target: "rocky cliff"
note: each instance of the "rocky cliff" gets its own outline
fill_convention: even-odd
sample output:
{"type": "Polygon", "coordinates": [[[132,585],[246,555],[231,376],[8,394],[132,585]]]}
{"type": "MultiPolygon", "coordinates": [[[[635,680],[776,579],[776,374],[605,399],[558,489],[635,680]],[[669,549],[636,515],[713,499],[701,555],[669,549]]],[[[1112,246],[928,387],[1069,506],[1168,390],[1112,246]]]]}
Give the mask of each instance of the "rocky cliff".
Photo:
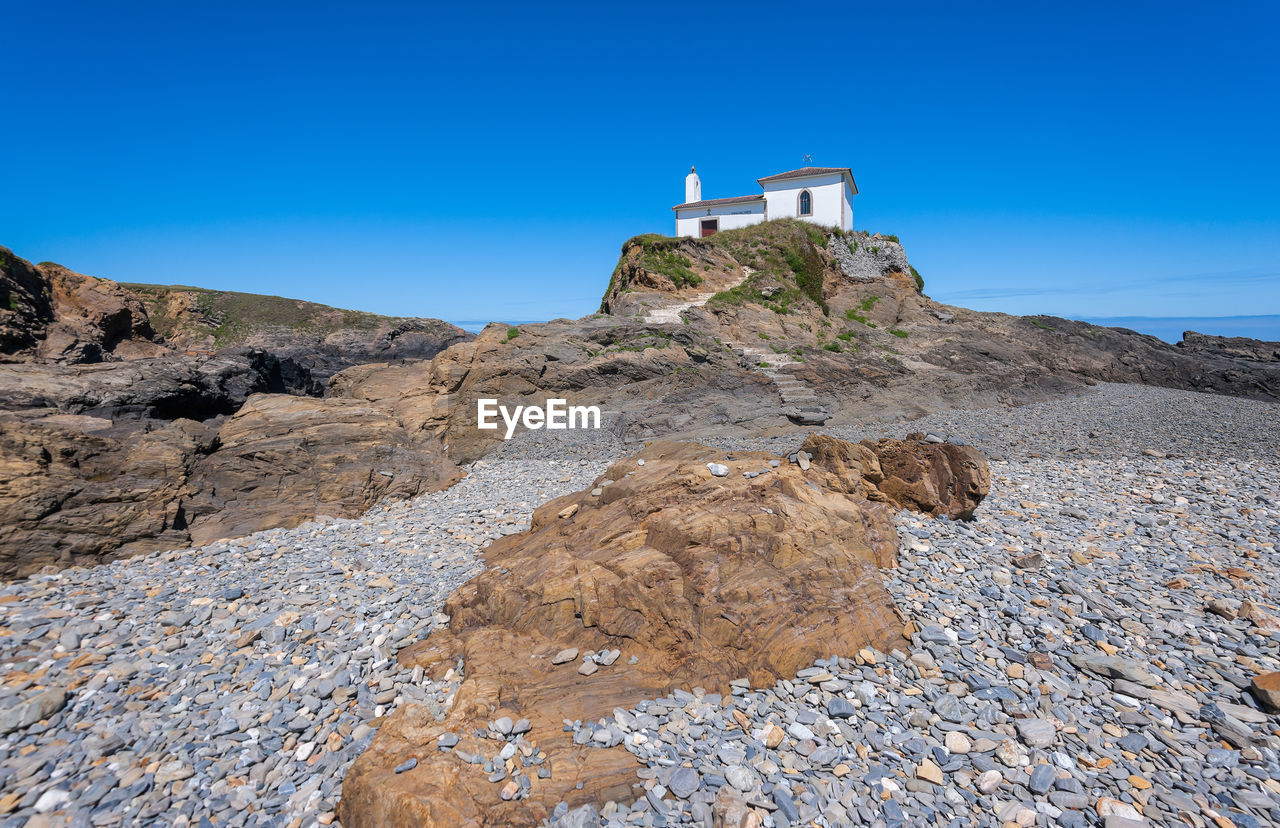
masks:
{"type": "Polygon", "coordinates": [[[141,303],[156,331],[170,347],[181,351],[210,352],[231,347],[245,347],[265,350],[298,363],[322,381],[341,369],[362,363],[428,359],[450,345],[471,339],[473,335],[439,319],[388,317],[365,312],[344,310],[295,299],[179,286],[125,284],[121,286],[141,303]]]}
{"type": "Polygon", "coordinates": [[[28,574],[44,567],[94,563],[139,552],[176,547],[276,526],[291,526],[317,515],[356,516],[383,498],[397,499],[450,485],[461,475],[430,434],[408,432],[386,413],[352,401],[323,399],[329,373],[366,361],[424,358],[472,336],[439,320],[392,319],[273,297],[119,284],[46,263],[34,266],[0,247],[0,578],[28,574]]]}

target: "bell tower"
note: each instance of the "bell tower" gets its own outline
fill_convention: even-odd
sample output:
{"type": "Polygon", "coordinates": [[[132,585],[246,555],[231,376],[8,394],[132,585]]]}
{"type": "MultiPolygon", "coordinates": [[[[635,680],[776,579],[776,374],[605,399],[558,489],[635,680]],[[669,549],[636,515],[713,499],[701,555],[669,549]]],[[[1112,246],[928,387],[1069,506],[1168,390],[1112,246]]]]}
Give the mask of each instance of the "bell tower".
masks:
{"type": "Polygon", "coordinates": [[[695,167],[691,167],[691,172],[686,176],[685,183],[685,203],[690,203],[702,200],[701,193],[701,183],[695,167]]]}

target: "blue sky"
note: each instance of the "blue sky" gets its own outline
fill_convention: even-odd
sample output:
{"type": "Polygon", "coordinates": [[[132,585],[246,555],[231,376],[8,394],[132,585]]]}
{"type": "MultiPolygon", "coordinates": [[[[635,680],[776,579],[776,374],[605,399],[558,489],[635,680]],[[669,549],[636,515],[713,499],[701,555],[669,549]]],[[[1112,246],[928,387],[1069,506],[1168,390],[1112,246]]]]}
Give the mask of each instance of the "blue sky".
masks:
{"type": "Polygon", "coordinates": [[[346,307],[456,319],[537,319],[593,312],[625,238],[647,230],[670,233],[688,165],[697,164],[707,198],[756,192],[755,178],[799,166],[807,153],[820,165],[851,166],[861,189],[854,208],[858,228],[899,234],[934,298],[983,309],[1096,317],[1280,315],[1280,64],[1273,41],[1280,19],[1279,4],[1091,3],[661,4],[566,7],[491,4],[41,3],[19,0],[5,4],[4,128],[0,242],[23,256],[118,280],[175,283],[294,296],[346,307]]]}

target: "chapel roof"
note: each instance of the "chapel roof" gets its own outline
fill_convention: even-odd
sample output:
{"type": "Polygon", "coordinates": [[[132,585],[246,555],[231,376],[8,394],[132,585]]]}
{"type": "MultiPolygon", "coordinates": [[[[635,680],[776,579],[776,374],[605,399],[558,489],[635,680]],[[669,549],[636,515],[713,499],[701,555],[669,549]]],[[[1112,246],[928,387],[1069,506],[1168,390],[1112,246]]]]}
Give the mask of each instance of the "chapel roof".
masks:
{"type": "Polygon", "coordinates": [[[810,167],[805,167],[757,179],[758,183],[762,185],[767,182],[771,182],[815,176],[833,174],[841,174],[847,178],[852,190],[855,195],[859,192],[850,168],[810,167]]]}
{"type": "Polygon", "coordinates": [[[675,210],[712,207],[738,203],[745,203],[762,201],[765,197],[762,195],[755,195],[703,200],[676,205],[671,209],[675,210]]]}

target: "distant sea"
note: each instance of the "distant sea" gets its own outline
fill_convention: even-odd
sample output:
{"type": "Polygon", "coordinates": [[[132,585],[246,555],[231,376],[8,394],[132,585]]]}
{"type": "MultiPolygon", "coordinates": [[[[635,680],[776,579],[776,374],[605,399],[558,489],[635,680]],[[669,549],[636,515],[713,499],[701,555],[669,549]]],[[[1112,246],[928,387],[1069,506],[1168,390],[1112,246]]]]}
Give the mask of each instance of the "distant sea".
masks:
{"type": "Polygon", "coordinates": [[[507,325],[516,326],[524,324],[534,324],[547,320],[515,320],[511,321],[501,320],[490,320],[486,321],[468,320],[461,321],[450,321],[450,323],[470,332],[477,333],[481,331],[484,327],[492,322],[497,321],[507,325]]]}
{"type": "Polygon", "coordinates": [[[1267,341],[1280,341],[1280,315],[1256,315],[1250,316],[1206,317],[1082,317],[1083,320],[1100,326],[1128,328],[1146,334],[1153,335],[1167,342],[1176,343],[1180,341],[1184,331],[1195,331],[1203,334],[1246,337],[1267,341]]]}

